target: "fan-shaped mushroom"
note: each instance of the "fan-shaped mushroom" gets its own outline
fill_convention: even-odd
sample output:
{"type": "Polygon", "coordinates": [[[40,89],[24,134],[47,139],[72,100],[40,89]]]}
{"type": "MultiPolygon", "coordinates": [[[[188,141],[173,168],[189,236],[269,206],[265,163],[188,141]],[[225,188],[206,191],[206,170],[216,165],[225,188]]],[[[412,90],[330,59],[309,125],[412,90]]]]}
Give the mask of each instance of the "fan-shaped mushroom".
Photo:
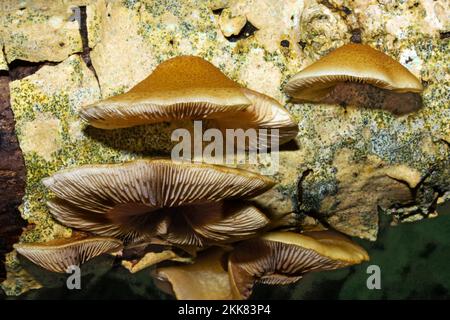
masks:
{"type": "Polygon", "coordinates": [[[251,295],[255,283],[276,284],[289,284],[300,280],[305,273],[313,271],[330,270],[348,266],[368,260],[368,256],[365,250],[344,236],[330,231],[319,231],[300,234],[292,232],[270,232],[258,238],[247,240],[237,245],[231,254],[227,264],[234,294],[245,299],[251,295]]]}
{"type": "Polygon", "coordinates": [[[141,237],[158,235],[174,243],[203,246],[207,238],[211,241],[227,242],[230,238],[239,239],[253,234],[268,223],[268,219],[259,210],[245,203],[233,203],[229,200],[250,198],[267,190],[273,186],[273,182],[268,178],[248,171],[212,165],[174,163],[167,160],[140,160],[124,164],[88,166],[60,172],[44,180],[44,184],[59,197],[49,202],[50,211],[57,220],[67,226],[100,235],[116,237],[127,240],[131,240],[141,237]]]}
{"type": "Polygon", "coordinates": [[[95,257],[105,253],[114,253],[122,250],[122,242],[114,238],[98,237],[91,237],[78,235],[70,238],[66,238],[58,239],[43,243],[20,243],[13,245],[17,252],[30,260],[34,263],[46,269],[54,272],[63,273],[67,272],[68,267],[73,266],[78,266],[95,257]]]}
{"type": "Polygon", "coordinates": [[[223,259],[225,259],[226,252],[218,248],[212,248],[201,253],[193,264],[162,267],[156,269],[153,276],[155,284],[163,291],[174,296],[178,299],[183,300],[228,300],[238,298],[233,295],[228,274],[224,267],[223,259]]]}
{"type": "Polygon", "coordinates": [[[391,111],[396,114],[404,114],[419,109],[422,105],[421,98],[419,94],[423,89],[421,82],[407,69],[389,56],[366,45],[358,44],[347,44],[335,50],[304,69],[290,79],[285,88],[286,93],[298,101],[308,101],[326,103],[338,103],[373,108],[379,108],[391,111]]]}
{"type": "Polygon", "coordinates": [[[285,109],[275,100],[264,95],[242,87],[227,77],[218,69],[210,63],[201,58],[193,56],[180,56],[161,63],[152,74],[127,92],[82,108],[80,114],[82,118],[94,127],[109,129],[121,128],[167,121],[213,119],[219,128],[240,128],[244,129],[253,128],[280,129],[280,140],[284,142],[294,138],[298,131],[297,124],[285,109]]]}
{"type": "Polygon", "coordinates": [[[81,110],[81,117],[95,127],[106,129],[122,128],[145,124],[184,119],[193,119],[214,118],[219,113],[242,110],[251,104],[242,92],[238,84],[227,77],[217,68],[205,60],[195,56],[180,56],[161,63],[150,75],[127,92],[87,106],[81,110]]]}

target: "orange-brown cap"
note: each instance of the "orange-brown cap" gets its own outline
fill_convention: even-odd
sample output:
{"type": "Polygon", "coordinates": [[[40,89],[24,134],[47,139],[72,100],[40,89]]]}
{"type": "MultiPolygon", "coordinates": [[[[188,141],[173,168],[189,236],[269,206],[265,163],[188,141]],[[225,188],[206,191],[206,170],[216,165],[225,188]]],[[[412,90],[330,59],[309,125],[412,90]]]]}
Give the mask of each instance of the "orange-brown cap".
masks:
{"type": "Polygon", "coordinates": [[[272,285],[293,283],[301,279],[304,274],[312,271],[329,270],[340,268],[359,263],[368,260],[367,252],[343,235],[328,231],[318,231],[300,234],[292,232],[270,232],[258,238],[248,240],[238,244],[230,256],[228,263],[228,269],[234,294],[245,299],[251,295],[254,284],[259,282],[272,285]]]}
{"type": "Polygon", "coordinates": [[[200,119],[209,118],[221,113],[243,110],[251,103],[240,90],[240,86],[226,76],[218,69],[207,61],[199,57],[191,56],[181,56],[164,61],[150,75],[127,92],[84,107],[81,111],[81,117],[93,126],[105,129],[122,128],[145,124],[184,119],[200,119]]]}
{"type": "Polygon", "coordinates": [[[24,256],[36,264],[48,270],[55,272],[63,273],[67,272],[67,268],[71,266],[79,266],[85,262],[101,254],[119,252],[122,248],[122,242],[114,238],[98,237],[76,236],[75,237],[58,239],[43,243],[23,243],[15,244],[14,247],[18,253],[24,256]]]}
{"type": "Polygon", "coordinates": [[[420,81],[406,68],[386,54],[374,49],[367,45],[357,44],[347,44],[333,51],[307,67],[291,78],[285,87],[285,92],[292,97],[298,100],[318,102],[331,91],[334,86],[338,83],[349,81],[351,82],[366,83],[384,89],[392,90],[396,92],[421,92],[423,87],[420,81]]]}

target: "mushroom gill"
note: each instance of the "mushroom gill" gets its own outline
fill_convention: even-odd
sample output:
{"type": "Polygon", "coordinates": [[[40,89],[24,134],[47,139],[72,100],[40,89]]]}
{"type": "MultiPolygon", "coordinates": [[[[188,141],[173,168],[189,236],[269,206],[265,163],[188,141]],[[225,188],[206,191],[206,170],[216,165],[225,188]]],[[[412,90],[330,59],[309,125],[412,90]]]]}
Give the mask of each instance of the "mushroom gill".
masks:
{"type": "Polygon", "coordinates": [[[262,283],[275,285],[293,283],[301,279],[305,273],[313,271],[331,270],[361,263],[369,258],[365,250],[344,236],[335,232],[327,231],[317,231],[300,234],[292,232],[270,232],[258,238],[247,240],[238,244],[230,255],[228,262],[228,270],[234,294],[244,299],[250,296],[256,283],[262,283]]]}
{"type": "Polygon", "coordinates": [[[159,232],[158,236],[165,238],[172,243],[199,247],[203,247],[214,244],[224,244],[241,240],[254,236],[260,230],[269,225],[269,219],[260,211],[256,207],[244,202],[225,201],[225,202],[212,203],[176,208],[170,213],[171,221],[165,233],[159,232]]]}
{"type": "MultiPolygon", "coordinates": [[[[298,124],[286,109],[276,100],[268,96],[246,88],[242,88],[242,91],[252,104],[244,110],[236,112],[213,122],[218,127],[226,134],[226,129],[250,129],[267,129],[265,134],[263,130],[258,131],[258,148],[270,147],[272,138],[276,137],[279,145],[286,143],[297,136],[298,132],[298,124]],[[277,135],[274,130],[279,130],[277,135]]],[[[246,149],[256,149],[257,145],[248,145],[246,149]]]]}
{"type": "Polygon", "coordinates": [[[159,236],[174,243],[185,245],[203,246],[210,242],[226,242],[233,238],[241,239],[256,233],[258,229],[268,224],[268,219],[257,209],[245,203],[238,203],[231,200],[250,198],[267,190],[273,186],[273,182],[265,177],[248,171],[213,165],[177,163],[166,160],[140,160],[124,164],[87,166],[60,172],[44,180],[44,184],[58,196],[48,203],[50,211],[57,220],[67,226],[99,235],[115,237],[128,241],[133,241],[140,238],[159,236]]]}
{"type": "Polygon", "coordinates": [[[105,253],[114,253],[122,250],[122,242],[114,238],[98,237],[91,237],[83,235],[79,235],[69,238],[58,239],[42,243],[20,243],[13,245],[17,252],[36,264],[52,272],[65,273],[70,266],[78,266],[95,257],[105,253]]]}
{"type": "Polygon", "coordinates": [[[227,271],[225,270],[223,261],[226,257],[226,253],[223,249],[217,248],[212,248],[201,252],[193,264],[185,265],[177,265],[157,268],[153,275],[154,281],[158,288],[165,292],[174,296],[180,300],[229,300],[238,298],[233,294],[227,271]]]}
{"type": "Polygon", "coordinates": [[[419,93],[423,91],[423,87],[421,83],[409,70],[387,55],[366,45],[358,44],[347,44],[335,50],[304,69],[291,78],[285,87],[285,92],[297,101],[308,101],[320,103],[339,104],[350,105],[368,108],[377,108],[390,111],[399,115],[415,111],[422,107],[422,100],[419,93]]]}

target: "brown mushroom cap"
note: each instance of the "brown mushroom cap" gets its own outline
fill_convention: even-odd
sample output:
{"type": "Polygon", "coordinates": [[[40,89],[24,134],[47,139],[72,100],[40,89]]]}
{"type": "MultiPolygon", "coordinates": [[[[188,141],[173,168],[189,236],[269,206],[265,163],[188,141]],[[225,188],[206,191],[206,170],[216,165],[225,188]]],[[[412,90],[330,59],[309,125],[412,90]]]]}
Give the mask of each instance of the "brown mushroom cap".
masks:
{"type": "Polygon", "coordinates": [[[228,266],[233,289],[235,293],[245,299],[251,295],[255,283],[259,282],[269,284],[287,284],[299,281],[306,272],[336,269],[360,263],[369,259],[365,250],[352,242],[344,236],[330,231],[319,231],[301,234],[290,232],[270,232],[259,238],[245,241],[239,244],[230,255],[228,266]]]}
{"type": "Polygon", "coordinates": [[[162,63],[146,78],[126,93],[118,95],[85,107],[81,111],[81,117],[95,127],[106,129],[122,128],[145,124],[184,119],[195,119],[214,118],[219,113],[242,110],[249,106],[250,102],[241,91],[239,85],[227,77],[218,69],[207,61],[199,57],[191,56],[180,56],[168,60],[162,63]]]}
{"type": "MultiPolygon", "coordinates": [[[[57,220],[67,226],[101,235],[130,239],[137,238],[143,234],[165,234],[169,225],[175,230],[181,223],[183,231],[192,222],[184,222],[180,219],[171,219],[169,214],[185,213],[211,215],[211,208],[215,207],[217,212],[218,208],[223,208],[224,204],[219,204],[222,200],[249,198],[265,191],[273,186],[273,182],[263,176],[243,170],[204,164],[182,164],[160,159],[161,160],[140,160],[124,164],[89,166],[60,172],[44,180],[44,184],[57,195],[58,199],[49,202],[50,211],[57,220]],[[211,207],[208,207],[207,203],[217,203],[211,207]]],[[[251,223],[241,225],[243,233],[249,232],[249,225],[256,227],[264,221],[262,213],[252,208],[228,208],[216,222],[225,223],[227,216],[243,219],[239,212],[244,212],[246,219],[253,219],[251,223]]],[[[187,234],[174,232],[174,234],[187,234]]]]}
{"type": "Polygon", "coordinates": [[[421,92],[423,88],[421,83],[409,70],[387,55],[366,45],[358,44],[347,44],[333,51],[319,60],[307,67],[291,78],[285,87],[286,93],[298,100],[318,102],[331,91],[336,84],[348,81],[352,82],[365,83],[384,89],[392,90],[396,92],[421,92]]]}
{"type": "Polygon", "coordinates": [[[201,253],[192,265],[180,265],[158,268],[154,275],[155,282],[159,288],[168,293],[173,295],[180,300],[228,300],[236,298],[232,293],[228,274],[224,267],[222,262],[225,252],[217,248],[212,248],[201,253]]]}
{"type": "Polygon", "coordinates": [[[122,242],[113,238],[80,236],[76,236],[71,238],[58,239],[43,243],[23,243],[15,244],[14,247],[18,253],[24,256],[36,264],[46,269],[54,272],[63,273],[67,272],[68,266],[78,266],[95,257],[105,253],[113,253],[122,250],[122,242]]]}
{"type": "MultiPolygon", "coordinates": [[[[264,137],[268,147],[271,137],[275,135],[273,129],[279,129],[278,142],[280,145],[296,137],[298,133],[298,124],[286,109],[276,100],[268,96],[246,88],[242,88],[242,91],[252,104],[244,110],[239,111],[219,119],[215,123],[221,128],[224,133],[226,129],[237,129],[241,128],[246,130],[250,128],[259,129],[268,129],[267,133],[264,137]]],[[[258,134],[263,138],[262,132],[259,131],[258,134]]]]}

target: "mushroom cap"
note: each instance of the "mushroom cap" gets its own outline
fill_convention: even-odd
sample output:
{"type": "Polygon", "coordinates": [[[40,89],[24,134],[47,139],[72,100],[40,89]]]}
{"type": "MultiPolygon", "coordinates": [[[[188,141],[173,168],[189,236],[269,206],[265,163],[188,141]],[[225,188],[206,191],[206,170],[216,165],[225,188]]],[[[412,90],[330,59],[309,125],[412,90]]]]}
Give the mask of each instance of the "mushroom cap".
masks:
{"type": "Polygon", "coordinates": [[[286,284],[293,283],[301,279],[304,274],[311,271],[330,270],[344,267],[368,260],[368,256],[365,250],[352,242],[344,236],[330,231],[319,231],[301,234],[290,232],[270,232],[259,238],[245,241],[236,246],[228,261],[228,269],[234,293],[245,299],[251,295],[254,284],[258,282],[268,284],[286,284]]]}
{"type": "Polygon", "coordinates": [[[346,236],[337,232],[329,230],[325,230],[323,231],[317,231],[305,232],[301,234],[292,232],[272,232],[264,234],[261,238],[267,241],[279,242],[284,244],[300,246],[303,248],[313,250],[322,255],[333,260],[340,261],[348,265],[357,264],[370,259],[366,251],[361,247],[355,243],[346,236]]]}
{"type": "MultiPolygon", "coordinates": [[[[260,230],[268,225],[270,221],[262,212],[255,207],[247,203],[227,201],[229,202],[212,203],[182,208],[171,214],[171,221],[165,235],[168,241],[175,244],[202,247],[214,244],[224,244],[238,241],[253,236],[260,230]]],[[[164,237],[161,233],[157,235],[164,237]]]]}
{"type": "Polygon", "coordinates": [[[347,44],[333,51],[304,69],[291,78],[285,87],[285,92],[295,99],[315,102],[319,101],[330,92],[337,83],[349,81],[355,82],[366,83],[384,89],[392,90],[396,92],[419,92],[423,91],[423,87],[421,83],[409,70],[387,55],[366,45],[358,44],[347,44]]]}
{"type": "Polygon", "coordinates": [[[232,293],[228,274],[223,265],[222,260],[226,252],[218,248],[211,248],[199,254],[199,255],[193,264],[185,265],[179,265],[159,268],[155,271],[154,276],[155,282],[159,288],[168,293],[173,295],[180,300],[228,300],[236,298],[232,293]]]}
{"type": "MultiPolygon", "coordinates": [[[[261,140],[264,137],[267,144],[263,147],[270,145],[270,140],[272,136],[276,136],[272,129],[279,129],[278,142],[280,145],[296,137],[298,133],[298,124],[287,110],[276,100],[268,96],[246,88],[241,88],[242,91],[252,104],[244,110],[236,112],[230,116],[226,116],[216,120],[217,125],[221,128],[224,133],[226,129],[237,129],[241,128],[246,129],[250,128],[259,129],[268,129],[267,135],[263,135],[261,131],[258,132],[261,140]]],[[[256,146],[250,146],[251,149],[256,146]]]]}
{"type": "Polygon", "coordinates": [[[78,266],[95,257],[105,253],[112,253],[122,250],[122,242],[114,238],[98,237],[76,236],[75,237],[58,239],[43,243],[23,243],[15,244],[14,247],[18,253],[24,256],[36,264],[52,272],[65,273],[70,266],[78,266]]]}
{"type": "MultiPolygon", "coordinates": [[[[140,160],[123,164],[87,166],[59,172],[49,178],[44,179],[44,184],[59,197],[48,203],[50,211],[54,217],[64,225],[97,234],[132,240],[146,234],[164,234],[172,221],[167,214],[167,210],[182,206],[182,209],[169,211],[183,213],[186,209],[196,214],[195,210],[208,203],[217,203],[223,200],[249,198],[261,193],[272,187],[273,181],[263,176],[243,170],[224,167],[215,165],[176,163],[167,160],[160,159],[156,160],[140,160]]],[[[256,227],[261,220],[262,213],[258,216],[253,208],[253,216],[248,214],[248,218],[259,218],[252,221],[256,227]]],[[[208,205],[201,213],[210,214],[208,205]]],[[[173,229],[183,221],[173,223],[173,229]]],[[[229,208],[227,214],[231,215],[229,208]]]]}
{"type": "Polygon", "coordinates": [[[50,189],[58,197],[75,205],[80,208],[103,214],[115,208],[114,214],[125,214],[130,211],[130,205],[136,204],[136,211],[132,215],[147,213],[162,208],[172,207],[234,199],[250,198],[266,191],[274,185],[273,181],[261,175],[244,170],[215,165],[188,163],[176,163],[164,158],[154,160],[138,160],[121,164],[99,165],[84,166],[59,172],[43,180],[44,185],[50,189]]]}
{"type": "Polygon", "coordinates": [[[121,128],[173,120],[213,118],[224,112],[243,110],[251,103],[240,90],[240,86],[226,76],[216,67],[202,58],[193,56],[180,56],[165,61],[158,66],[150,75],[127,92],[87,106],[83,107],[80,114],[82,118],[94,127],[106,129],[121,128]]]}

